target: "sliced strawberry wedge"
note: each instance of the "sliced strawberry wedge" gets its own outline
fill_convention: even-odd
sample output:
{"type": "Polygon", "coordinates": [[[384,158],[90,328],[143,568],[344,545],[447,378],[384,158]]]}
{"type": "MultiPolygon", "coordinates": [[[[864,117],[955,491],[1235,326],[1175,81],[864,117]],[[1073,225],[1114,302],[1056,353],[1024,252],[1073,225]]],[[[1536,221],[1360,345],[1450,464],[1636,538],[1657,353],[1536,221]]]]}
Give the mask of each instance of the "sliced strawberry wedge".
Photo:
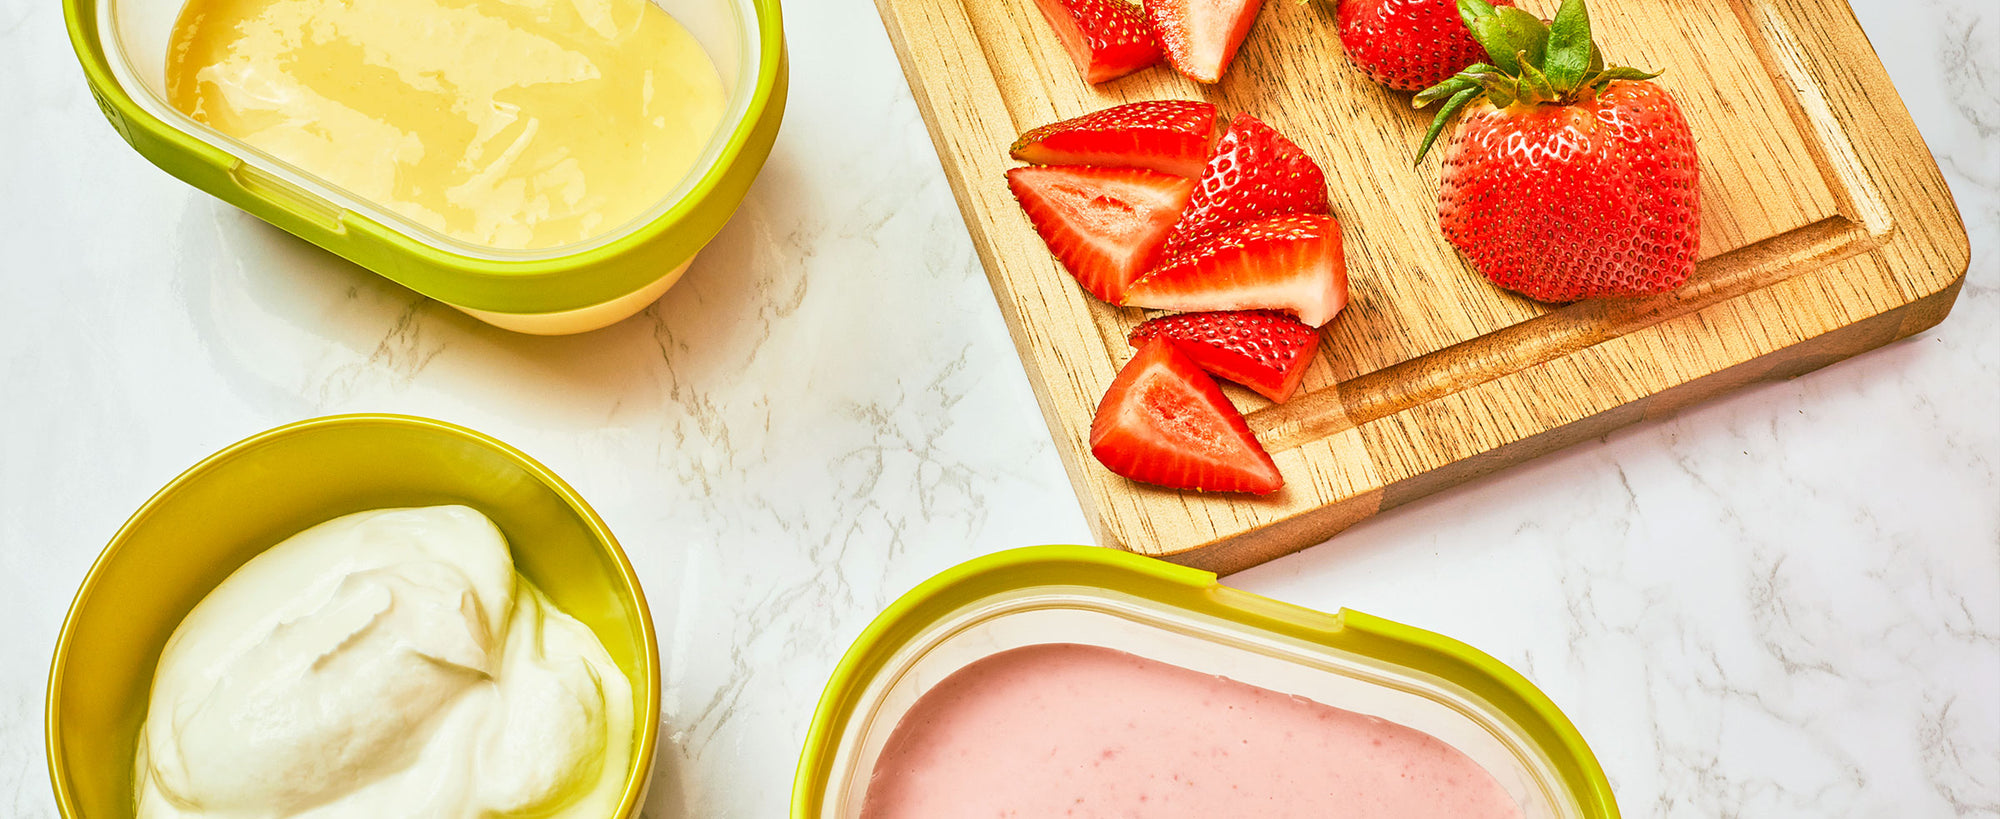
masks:
{"type": "Polygon", "coordinates": [[[1327,214],[1331,209],[1323,171],[1299,147],[1265,123],[1247,114],[1239,114],[1230,124],[1202,172],[1196,192],[1168,242],[1167,255],[1176,255],[1184,246],[1203,235],[1248,222],[1286,213],[1327,214]]]}
{"type": "Polygon", "coordinates": [[[1117,375],[1097,409],[1090,435],[1092,454],[1112,472],[1137,481],[1181,489],[1265,493],[1281,488],[1284,480],[1272,460],[1250,432],[1243,418],[1216,383],[1170,342],[1158,339],[1146,343],[1117,375]]]}
{"type": "Polygon", "coordinates": [[[1260,10],[1261,0],[1144,0],[1145,11],[1169,60],[1180,73],[1195,81],[1212,84],[1218,82],[1232,60],[1260,10]]]}
{"type": "Polygon", "coordinates": [[[1281,312],[1266,310],[1175,314],[1152,319],[1137,326],[1128,339],[1135,349],[1156,338],[1165,339],[1206,372],[1243,385],[1279,404],[1287,400],[1299,386],[1317,349],[1318,332],[1281,312]]]}
{"type": "Polygon", "coordinates": [[[1021,136],[1010,149],[1013,157],[1033,164],[1139,167],[1191,178],[1201,174],[1215,139],[1216,106],[1204,101],[1166,100],[1124,104],[1030,130],[1021,136]]]}
{"type": "Polygon", "coordinates": [[[1009,170],[1008,184],[1049,249],[1088,292],[1099,299],[1116,304],[1123,298],[1127,287],[1157,261],[1167,233],[1192,192],[1193,180],[1143,169],[1072,166],[1036,166],[1009,170]]]}
{"type": "Polygon", "coordinates": [[[1101,83],[1158,63],[1162,53],[1153,32],[1135,8],[1124,0],[1038,0],[1038,5],[1087,83],[1101,83]]]}
{"type": "Polygon", "coordinates": [[[1306,324],[1317,328],[1332,320],[1348,301],[1348,288],[1339,225],[1331,216],[1291,214],[1241,225],[1198,241],[1128,287],[1123,305],[1187,312],[1276,308],[1290,313],[1306,324]]]}

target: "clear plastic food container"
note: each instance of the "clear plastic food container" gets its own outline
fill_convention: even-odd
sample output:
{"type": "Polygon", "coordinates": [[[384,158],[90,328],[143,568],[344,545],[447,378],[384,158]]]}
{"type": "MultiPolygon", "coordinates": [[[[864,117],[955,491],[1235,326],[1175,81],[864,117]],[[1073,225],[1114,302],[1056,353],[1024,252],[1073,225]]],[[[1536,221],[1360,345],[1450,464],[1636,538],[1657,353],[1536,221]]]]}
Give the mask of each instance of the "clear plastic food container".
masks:
{"type": "Polygon", "coordinates": [[[731,216],[767,157],[779,126],[787,90],[787,67],[778,0],[653,0],[693,34],[719,71],[727,99],[725,114],[693,168],[666,197],[629,223],[579,243],[535,250],[502,250],[465,242],[429,229],[194,120],[169,105],[165,89],[166,50],[184,0],[63,0],[69,33],[93,94],[112,125],[140,154],[171,174],[283,229],[406,286],[502,328],[548,334],[583,332],[626,318],[657,299],[731,216]]]}
{"type": "Polygon", "coordinates": [[[867,628],[839,664],[819,704],[794,782],[792,816],[796,819],[845,819],[859,815],[877,759],[905,712],[944,678],[982,658],[1031,644],[1072,643],[1106,647],[1391,721],[1428,733],[1457,749],[1488,771],[1528,818],[1609,819],[1619,815],[1609,785],[1591,751],[1566,717],[1526,679],[1491,657],[1446,637],[1344,609],[1332,616],[1219,585],[1212,574],[1116,550],[1071,545],[1017,549],[971,561],[927,581],[891,606],[867,628]]]}

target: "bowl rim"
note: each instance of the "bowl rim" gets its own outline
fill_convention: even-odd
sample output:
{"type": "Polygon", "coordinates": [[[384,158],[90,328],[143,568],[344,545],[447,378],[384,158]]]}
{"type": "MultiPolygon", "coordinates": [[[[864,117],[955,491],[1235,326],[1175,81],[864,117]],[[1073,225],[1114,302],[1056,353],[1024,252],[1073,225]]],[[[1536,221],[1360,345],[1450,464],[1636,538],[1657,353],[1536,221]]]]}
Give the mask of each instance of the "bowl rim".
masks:
{"type": "MultiPolygon", "coordinates": [[[[754,13],[755,30],[748,39],[758,47],[754,85],[740,117],[724,126],[728,133],[713,161],[679,198],[653,218],[622,234],[571,253],[518,258],[472,256],[434,245],[355,210],[340,209],[336,224],[318,227],[393,251],[393,256],[364,262],[350,251],[307,238],[434,299],[490,311],[532,313],[594,305],[637,291],[658,277],[662,269],[652,264],[616,264],[631,259],[656,242],[671,239],[689,259],[720,229],[727,216],[712,219],[711,206],[733,211],[766,159],[785,106],[789,74],[780,0],[742,0],[754,13]],[[675,238],[681,227],[701,234],[675,238]]],[[[99,36],[97,0],[62,0],[67,33],[96,103],[121,137],[163,170],[219,197],[235,201],[206,185],[229,177],[238,167],[251,167],[243,159],[151,113],[120,83],[99,36]]],[[[288,195],[274,198],[244,193],[306,225],[319,224],[288,195]]],[[[261,210],[252,213],[271,221],[261,210]]]]}
{"type": "Polygon", "coordinates": [[[1215,574],[1114,548],[1076,545],[1047,545],[1016,548],[968,560],[929,578],[890,604],[856,637],[831,674],[814,711],[793,777],[791,819],[824,819],[821,809],[850,715],[860,708],[869,683],[885,671],[898,651],[938,623],[993,595],[1041,587],[1087,587],[1121,594],[1321,648],[1366,656],[1448,681],[1513,721],[1526,739],[1550,758],[1560,783],[1575,800],[1585,819],[1617,819],[1620,815],[1608,778],[1580,732],[1550,698],[1523,675],[1483,651],[1447,636],[1344,608],[1333,615],[1222,585],[1215,574]]]}
{"type": "Polygon", "coordinates": [[[75,619],[93,595],[101,575],[122,550],[129,534],[169,502],[182,486],[254,449],[277,440],[319,432],[330,428],[368,426],[402,427],[442,433],[472,442],[512,460],[560,497],[583,521],[617,566],[618,578],[635,603],[644,664],[645,713],[634,713],[638,742],[615,818],[636,816],[649,783],[658,741],[661,673],[653,616],[629,557],[603,520],[572,486],[542,464],[515,447],[486,434],[445,421],[419,416],[383,413],[360,413],[316,417],[289,423],[248,436],[208,456],[184,470],[154,493],[123,523],[92,564],[66,612],[51,661],[44,703],[45,755],[59,815],[67,819],[80,819],[81,813],[69,786],[67,765],[61,752],[61,690],[75,619]]]}

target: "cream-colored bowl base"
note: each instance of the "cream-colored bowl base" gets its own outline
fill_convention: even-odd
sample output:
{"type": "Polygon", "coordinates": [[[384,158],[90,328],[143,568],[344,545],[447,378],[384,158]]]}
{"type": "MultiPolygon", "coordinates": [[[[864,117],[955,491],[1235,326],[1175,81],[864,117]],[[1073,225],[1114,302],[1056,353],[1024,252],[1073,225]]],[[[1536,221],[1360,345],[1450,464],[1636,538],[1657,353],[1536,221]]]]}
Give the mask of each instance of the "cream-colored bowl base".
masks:
{"type": "Polygon", "coordinates": [[[530,314],[492,312],[452,305],[456,309],[493,326],[520,333],[540,335],[564,335],[581,333],[603,328],[636,314],[655,301],[684,274],[694,260],[689,259],[648,285],[627,295],[594,305],[558,312],[530,314]]]}

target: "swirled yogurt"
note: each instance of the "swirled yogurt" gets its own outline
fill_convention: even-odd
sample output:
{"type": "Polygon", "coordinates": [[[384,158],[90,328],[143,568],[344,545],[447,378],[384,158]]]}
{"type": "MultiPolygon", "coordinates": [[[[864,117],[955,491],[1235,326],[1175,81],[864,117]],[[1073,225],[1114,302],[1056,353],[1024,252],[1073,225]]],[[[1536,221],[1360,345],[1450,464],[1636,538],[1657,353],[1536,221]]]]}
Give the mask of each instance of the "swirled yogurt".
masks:
{"type": "Polygon", "coordinates": [[[463,505],[363,512],[334,519],[293,536],[249,561],[204,598],[178,626],[159,660],[137,754],[135,776],[139,819],[289,817],[320,819],[521,815],[602,819],[616,812],[632,754],[633,708],[630,684],[594,635],[515,572],[507,544],[491,520],[463,505]]]}

